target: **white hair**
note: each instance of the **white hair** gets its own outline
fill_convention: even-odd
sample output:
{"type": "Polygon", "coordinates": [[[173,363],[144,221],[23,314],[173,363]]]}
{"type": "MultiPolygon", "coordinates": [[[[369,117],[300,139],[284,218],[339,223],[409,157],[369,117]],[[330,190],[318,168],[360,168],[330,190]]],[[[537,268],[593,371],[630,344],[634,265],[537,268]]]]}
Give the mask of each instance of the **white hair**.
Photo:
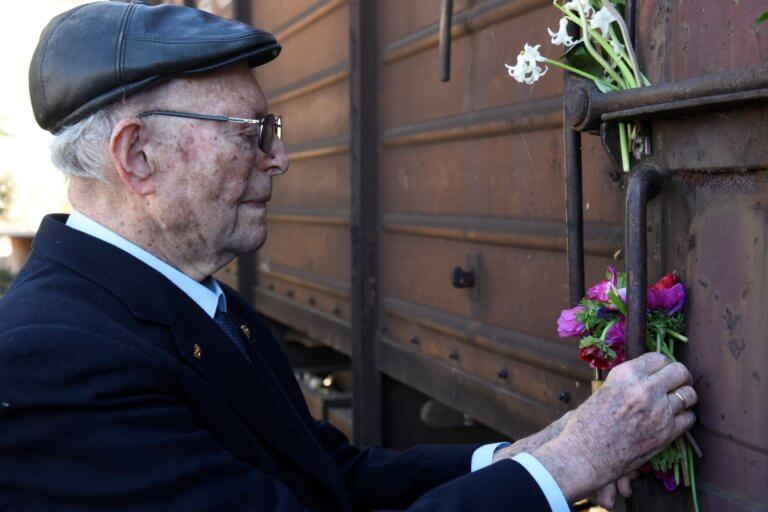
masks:
{"type": "Polygon", "coordinates": [[[84,119],[66,127],[56,134],[50,145],[52,163],[67,176],[91,179],[108,182],[108,173],[113,165],[110,158],[108,146],[114,126],[121,117],[132,116],[145,109],[153,102],[163,99],[176,79],[155,86],[99,110],[84,119]]]}
{"type": "Polygon", "coordinates": [[[108,150],[108,145],[114,125],[111,114],[111,107],[106,107],[92,114],[86,118],[62,129],[51,142],[50,147],[53,164],[67,176],[107,181],[105,172],[112,166],[108,150]]]}

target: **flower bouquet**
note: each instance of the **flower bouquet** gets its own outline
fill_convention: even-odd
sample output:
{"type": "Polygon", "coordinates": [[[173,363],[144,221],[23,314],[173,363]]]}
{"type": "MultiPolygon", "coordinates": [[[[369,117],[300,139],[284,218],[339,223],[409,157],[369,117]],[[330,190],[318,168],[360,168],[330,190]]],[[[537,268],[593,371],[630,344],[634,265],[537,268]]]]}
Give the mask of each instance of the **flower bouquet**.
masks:
{"type": "MultiPolygon", "coordinates": [[[[610,267],[604,280],[589,288],[586,296],[578,306],[562,311],[557,323],[559,336],[563,338],[579,338],[579,357],[596,371],[609,370],[625,361],[626,328],[627,324],[626,275],[610,267]]],[[[647,309],[646,342],[648,350],[660,352],[672,361],[677,361],[674,354],[676,343],[688,343],[688,338],[684,335],[685,327],[682,311],[685,301],[685,290],[674,274],[667,274],[647,289],[647,309]]],[[[698,511],[693,452],[701,456],[700,449],[687,432],[685,437],[680,437],[643,467],[641,471],[654,472],[668,490],[673,491],[681,484],[691,488],[694,510],[698,511]]]]}
{"type": "MultiPolygon", "coordinates": [[[[542,46],[525,43],[515,65],[506,64],[509,75],[518,82],[532,85],[547,73],[549,65],[556,66],[592,81],[602,93],[652,85],[640,70],[627,27],[620,13],[624,8],[624,0],[571,0],[561,4],[554,0],[553,5],[563,13],[557,32],[547,28],[552,44],[561,45],[567,49],[559,61],[542,55],[538,49],[542,46]],[[569,24],[578,29],[581,37],[575,37],[569,33],[569,24]]],[[[638,138],[636,124],[619,123],[619,138],[621,149],[622,167],[625,173],[630,170],[629,150],[638,138]]]]}

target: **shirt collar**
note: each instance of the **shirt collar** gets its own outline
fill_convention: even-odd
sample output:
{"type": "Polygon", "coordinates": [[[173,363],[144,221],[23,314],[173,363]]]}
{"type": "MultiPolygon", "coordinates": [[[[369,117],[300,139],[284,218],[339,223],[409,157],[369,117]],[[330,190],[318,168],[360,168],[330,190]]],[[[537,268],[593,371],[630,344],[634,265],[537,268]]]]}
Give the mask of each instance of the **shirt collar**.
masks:
{"type": "Polygon", "coordinates": [[[66,222],[67,226],[106,242],[130,254],[160,273],[175,285],[199,306],[212,318],[218,310],[227,311],[226,298],[217,280],[212,277],[208,277],[203,282],[198,282],[143,249],[79,212],[75,210],[68,218],[66,222]]]}

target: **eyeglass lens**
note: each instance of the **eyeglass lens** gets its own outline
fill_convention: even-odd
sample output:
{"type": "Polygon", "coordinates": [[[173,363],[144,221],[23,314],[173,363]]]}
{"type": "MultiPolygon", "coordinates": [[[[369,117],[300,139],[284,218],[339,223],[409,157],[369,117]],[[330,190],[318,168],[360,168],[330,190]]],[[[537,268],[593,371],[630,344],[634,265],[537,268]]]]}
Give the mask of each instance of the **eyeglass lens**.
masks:
{"type": "Polygon", "coordinates": [[[270,152],[275,138],[282,138],[282,126],[281,117],[277,117],[272,114],[268,114],[263,121],[262,128],[260,134],[259,147],[263,152],[268,153],[270,152]]]}

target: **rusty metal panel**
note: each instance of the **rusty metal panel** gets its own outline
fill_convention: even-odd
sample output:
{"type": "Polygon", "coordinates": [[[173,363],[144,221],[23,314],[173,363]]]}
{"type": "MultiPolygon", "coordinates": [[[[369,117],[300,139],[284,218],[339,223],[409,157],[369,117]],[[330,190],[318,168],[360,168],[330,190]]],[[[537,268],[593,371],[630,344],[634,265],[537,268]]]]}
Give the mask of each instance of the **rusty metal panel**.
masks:
{"type": "MultiPolygon", "coordinates": [[[[690,295],[687,317],[691,342],[685,361],[693,373],[701,400],[697,409],[699,422],[693,431],[706,456],[699,461],[701,510],[740,511],[766,510],[768,506],[768,378],[768,354],[766,312],[768,283],[766,249],[768,190],[768,108],[764,101],[730,107],[726,104],[698,113],[650,121],[655,153],[647,160],[670,174],[654,208],[650,227],[656,248],[649,253],[649,264],[657,270],[677,269],[685,280],[690,295]]],[[[719,72],[734,71],[764,62],[768,49],[765,27],[755,27],[754,18],[765,9],[765,2],[743,0],[739,2],[641,2],[638,19],[638,45],[643,65],[652,81],[665,83],[700,77],[719,72]]],[[[663,494],[640,504],[643,511],[664,506],[663,494]]],[[[738,82],[734,81],[732,93],[738,93],[738,82]]]]}
{"type": "MultiPolygon", "coordinates": [[[[557,15],[547,1],[526,0],[455,3],[451,81],[441,84],[438,74],[437,25],[440,1],[379,3],[382,68],[380,75],[381,148],[380,153],[381,226],[380,257],[382,320],[379,353],[381,368],[391,376],[468,413],[501,432],[516,438],[539,428],[588,396],[589,371],[579,362],[573,345],[557,339],[553,320],[568,301],[565,243],[561,76],[554,71],[531,90],[513,86],[506,75],[503,64],[512,60],[517,48],[557,22],[557,15]],[[454,289],[451,272],[458,266],[475,272],[476,288],[454,289]]],[[[584,138],[586,227],[587,279],[596,279],[621,251],[623,241],[621,187],[608,180],[608,162],[598,142],[584,138]]]]}
{"type": "Polygon", "coordinates": [[[254,303],[261,313],[346,353],[350,353],[350,261],[349,238],[350,207],[349,166],[349,7],[346,1],[330,0],[267,0],[250,3],[251,24],[275,33],[284,49],[280,58],[256,70],[256,76],[269,101],[271,111],[280,113],[285,119],[284,139],[291,164],[288,173],[274,180],[273,196],[270,205],[268,242],[248,264],[254,276],[249,284],[254,303]]]}

